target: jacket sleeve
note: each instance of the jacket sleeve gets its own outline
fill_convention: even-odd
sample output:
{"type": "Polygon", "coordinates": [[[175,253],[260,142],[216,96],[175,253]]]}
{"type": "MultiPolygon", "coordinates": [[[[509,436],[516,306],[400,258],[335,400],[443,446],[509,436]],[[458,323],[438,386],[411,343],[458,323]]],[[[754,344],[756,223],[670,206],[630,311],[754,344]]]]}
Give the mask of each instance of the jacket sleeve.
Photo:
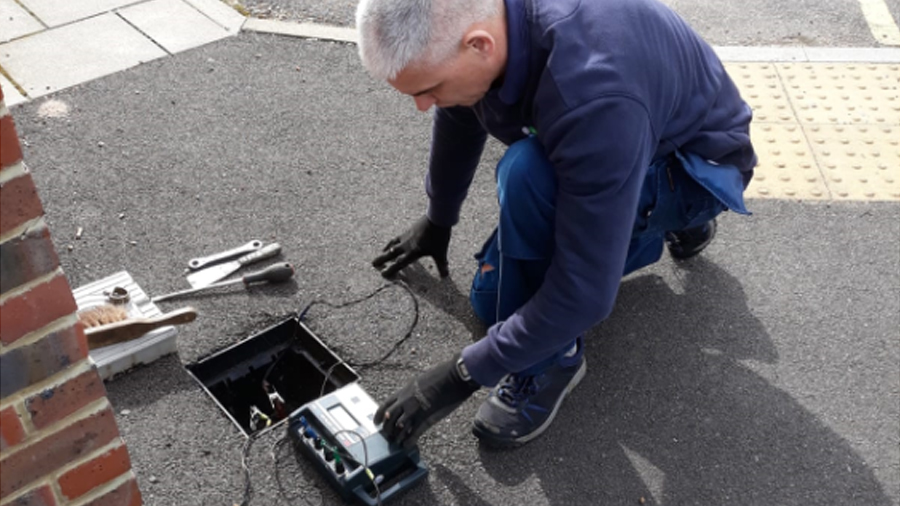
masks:
{"type": "Polygon", "coordinates": [[[557,176],[557,183],[554,255],[542,285],[531,299],[506,320],[491,327],[486,337],[463,350],[463,357],[473,379],[486,386],[494,385],[506,373],[521,371],[554,353],[609,315],[613,307],[623,272],[643,181],[658,139],[653,131],[647,111],[642,104],[628,97],[616,96],[596,99],[566,114],[547,126],[538,125],[538,134],[557,176]]]}
{"type": "Polygon", "coordinates": [[[458,222],[460,211],[480,160],[487,137],[487,133],[470,107],[455,107],[445,109],[437,108],[434,115],[431,151],[428,171],[425,182],[426,191],[429,198],[427,216],[433,223],[450,228],[458,222]]]}

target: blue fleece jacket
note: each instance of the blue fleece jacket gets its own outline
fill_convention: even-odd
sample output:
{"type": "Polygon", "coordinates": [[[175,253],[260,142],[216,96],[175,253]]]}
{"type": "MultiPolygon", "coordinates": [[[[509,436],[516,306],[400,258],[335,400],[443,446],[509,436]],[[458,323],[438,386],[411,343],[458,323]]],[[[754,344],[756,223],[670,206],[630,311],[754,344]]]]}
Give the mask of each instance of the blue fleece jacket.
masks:
{"type": "Polygon", "coordinates": [[[750,112],[714,52],[678,15],[657,0],[505,0],[508,26],[508,60],[503,79],[476,105],[435,110],[433,140],[426,188],[429,198],[428,217],[443,226],[455,225],[489,133],[509,146],[533,128],[555,170],[558,184],[554,258],[539,291],[512,316],[490,328],[485,338],[463,349],[463,358],[474,380],[492,386],[506,373],[520,371],[552,354],[610,314],[620,283],[641,188],[649,163],[678,149],[739,168],[748,182],[756,161],[749,137],[750,112]]]}

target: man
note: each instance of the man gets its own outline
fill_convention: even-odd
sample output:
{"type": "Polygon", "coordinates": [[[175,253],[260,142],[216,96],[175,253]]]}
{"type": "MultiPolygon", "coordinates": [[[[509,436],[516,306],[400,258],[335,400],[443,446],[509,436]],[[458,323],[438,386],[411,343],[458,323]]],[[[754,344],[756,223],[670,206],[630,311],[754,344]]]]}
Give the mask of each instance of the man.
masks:
{"type": "Polygon", "coordinates": [[[418,376],[379,407],[375,420],[394,441],[411,442],[482,386],[494,387],[473,421],[474,435],[494,445],[519,445],[541,434],[552,421],[563,399],[586,373],[581,336],[610,314],[622,276],[658,260],[666,243],[673,258],[688,258],[700,252],[714,237],[717,215],[727,208],[747,215],[742,196],[757,161],[749,137],[751,112],[711,48],[676,13],[654,0],[362,0],[357,11],[360,56],[369,73],[412,97],[421,112],[435,107],[430,164],[425,182],[430,204],[424,217],[389,244],[373,264],[389,277],[423,256],[432,256],[442,277],[448,275],[447,248],[488,134],[510,146],[496,168],[500,214],[498,226],[480,253],[470,298],[477,315],[490,326],[486,336],[449,360],[418,376]]]}

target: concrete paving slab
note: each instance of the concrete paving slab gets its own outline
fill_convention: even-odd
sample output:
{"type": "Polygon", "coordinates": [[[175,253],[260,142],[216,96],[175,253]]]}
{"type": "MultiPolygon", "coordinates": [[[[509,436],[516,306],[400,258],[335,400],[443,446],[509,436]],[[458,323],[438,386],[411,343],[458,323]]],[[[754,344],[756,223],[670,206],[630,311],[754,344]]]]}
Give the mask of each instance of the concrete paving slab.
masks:
{"type": "Polygon", "coordinates": [[[4,101],[7,107],[11,107],[27,100],[9,80],[2,74],[0,74],[0,88],[2,88],[4,97],[4,101]]]}
{"type": "Polygon", "coordinates": [[[281,35],[348,42],[356,42],[358,35],[355,29],[346,27],[307,23],[299,23],[268,19],[248,18],[244,26],[244,30],[281,35]]]}
{"type": "Polygon", "coordinates": [[[737,62],[759,62],[782,61],[804,61],[808,58],[802,47],[758,47],[736,46],[717,46],[715,49],[720,58],[724,61],[737,62]]]}
{"type": "Polygon", "coordinates": [[[231,33],[237,33],[241,28],[246,20],[245,16],[223,2],[219,0],[185,0],[190,4],[231,33]]]}
{"type": "Polygon", "coordinates": [[[802,46],[713,46],[722,61],[739,62],[793,62],[797,63],[810,62],[845,63],[895,63],[900,62],[900,48],[877,47],[873,48],[865,47],[824,47],[802,46]]]}
{"type": "Polygon", "coordinates": [[[91,17],[124,6],[135,3],[135,0],[86,0],[82,1],[54,0],[20,0],[28,9],[44,23],[51,27],[58,26],[91,17]]]}
{"type": "Polygon", "coordinates": [[[900,48],[848,48],[808,47],[804,49],[808,61],[815,62],[846,62],[857,63],[861,62],[882,63],[896,63],[900,62],[900,48]]]}
{"type": "Polygon", "coordinates": [[[45,29],[45,26],[14,0],[0,0],[0,42],[4,42],[45,29]]]}
{"type": "MultiPolygon", "coordinates": [[[[78,286],[124,268],[152,295],[187,286],[180,274],[187,259],[231,247],[252,237],[282,243],[284,258],[299,268],[294,282],[285,285],[232,290],[166,303],[165,310],[193,304],[201,314],[196,323],[179,329],[178,353],[106,384],[147,506],[235,504],[243,494],[241,455],[244,439],[182,367],[290,316],[318,297],[340,302],[364,295],[383,283],[369,263],[385,242],[422,214],[426,202],[422,182],[428,155],[430,115],[417,113],[410,100],[364,75],[353,45],[244,33],[58,93],[53,97],[72,106],[68,118],[41,117],[34,102],[13,111],[60,256],[71,285],[78,286]],[[70,253],[64,246],[79,225],[85,234],[70,253]]],[[[896,506],[900,503],[900,283],[900,207],[896,202],[751,199],[752,217],[722,216],[717,240],[695,261],[674,263],[669,258],[624,280],[613,316],[587,336],[588,373],[544,436],[518,450],[502,452],[480,447],[470,433],[471,419],[484,397],[483,391],[423,437],[421,451],[431,470],[430,478],[394,505],[543,506],[625,504],[734,505],[843,505],[896,506]]],[[[490,141],[450,245],[450,279],[438,280],[430,260],[415,266],[405,276],[419,298],[421,315],[412,339],[383,365],[361,370],[362,384],[376,398],[384,398],[414,375],[484,334],[466,301],[476,251],[497,222],[493,168],[504,151],[490,141]]],[[[313,308],[306,323],[344,358],[361,361],[378,356],[402,336],[413,317],[411,302],[402,290],[391,289],[359,306],[341,309],[313,308]]],[[[287,445],[272,447],[284,433],[279,429],[258,440],[249,452],[254,504],[343,504],[304,459],[295,460],[287,445]]]]}
{"type": "Polygon", "coordinates": [[[111,74],[166,55],[163,50],[115,14],[107,13],[80,22],[41,32],[32,36],[0,45],[0,65],[25,91],[29,98],[39,97],[70,86],[111,74]]]}
{"type": "Polygon", "coordinates": [[[229,31],[203,14],[191,5],[181,0],[153,0],[118,10],[118,14],[170,53],[176,53],[212,42],[231,35],[229,31]]]}

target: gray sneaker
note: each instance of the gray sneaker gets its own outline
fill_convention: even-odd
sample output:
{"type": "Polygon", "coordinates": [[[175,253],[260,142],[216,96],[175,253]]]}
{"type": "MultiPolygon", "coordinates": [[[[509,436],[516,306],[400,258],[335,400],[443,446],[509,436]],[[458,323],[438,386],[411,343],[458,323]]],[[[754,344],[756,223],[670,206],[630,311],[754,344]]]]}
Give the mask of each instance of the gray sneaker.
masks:
{"type": "Polygon", "coordinates": [[[563,400],[583,378],[586,372],[586,362],[582,356],[573,364],[555,364],[542,373],[531,376],[508,375],[494,388],[478,410],[473,423],[473,432],[480,440],[495,446],[513,446],[526,443],[542,434],[552,422],[563,400]]]}

